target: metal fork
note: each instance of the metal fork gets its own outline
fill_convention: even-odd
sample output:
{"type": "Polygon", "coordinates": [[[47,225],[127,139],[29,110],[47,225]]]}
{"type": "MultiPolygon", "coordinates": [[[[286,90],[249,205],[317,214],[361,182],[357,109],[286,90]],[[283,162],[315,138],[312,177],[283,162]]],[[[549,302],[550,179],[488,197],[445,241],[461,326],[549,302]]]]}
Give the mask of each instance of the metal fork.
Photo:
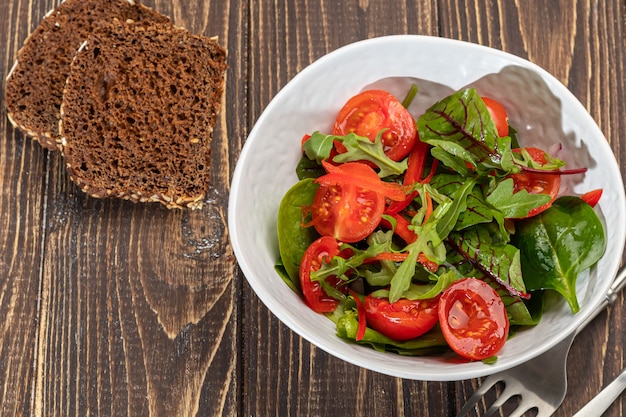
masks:
{"type": "Polygon", "coordinates": [[[500,382],[505,384],[504,390],[482,417],[492,416],[510,399],[516,397],[522,397],[518,406],[508,417],[520,417],[526,412],[536,408],[537,412],[536,417],[549,417],[561,404],[565,397],[567,388],[567,370],[566,366],[568,353],[572,343],[577,334],[599,314],[607,306],[613,304],[619,293],[626,283],[626,265],[622,265],[604,300],[592,314],[570,335],[547,352],[517,367],[487,377],[455,417],[461,417],[467,414],[492,387],[500,382]]]}

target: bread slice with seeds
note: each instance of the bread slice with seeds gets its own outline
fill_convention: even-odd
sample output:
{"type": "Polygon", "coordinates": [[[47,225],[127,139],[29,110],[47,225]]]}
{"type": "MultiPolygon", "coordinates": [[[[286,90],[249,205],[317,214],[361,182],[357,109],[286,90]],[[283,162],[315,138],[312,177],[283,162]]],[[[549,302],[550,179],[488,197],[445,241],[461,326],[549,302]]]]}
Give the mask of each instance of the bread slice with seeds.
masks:
{"type": "Polygon", "coordinates": [[[195,35],[169,24],[145,23],[125,24],[116,20],[94,30],[74,59],[64,92],[61,110],[62,150],[71,179],[85,192],[95,198],[116,197],[138,202],[160,202],[171,208],[200,208],[209,186],[212,133],[220,106],[226,67],[226,53],[214,39],[195,35]]]}
{"type": "Polygon", "coordinates": [[[116,18],[122,21],[146,21],[166,23],[170,21],[168,17],[129,0],[66,0],[49,13],[27,39],[18,53],[17,60],[7,79],[5,89],[5,102],[8,112],[9,119],[14,126],[35,139],[43,146],[49,149],[56,149],[60,141],[59,126],[59,109],[61,104],[63,91],[73,57],[79,47],[100,21],[116,18]]]}

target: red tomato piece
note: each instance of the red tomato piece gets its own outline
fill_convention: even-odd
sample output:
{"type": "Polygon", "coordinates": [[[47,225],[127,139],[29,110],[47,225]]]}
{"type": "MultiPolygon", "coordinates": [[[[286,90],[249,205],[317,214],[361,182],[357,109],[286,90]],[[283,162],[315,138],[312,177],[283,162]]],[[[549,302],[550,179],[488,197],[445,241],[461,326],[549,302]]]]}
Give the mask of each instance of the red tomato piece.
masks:
{"type": "MultiPolygon", "coordinates": [[[[325,236],[316,240],[308,247],[303,256],[300,266],[299,274],[301,290],[307,304],[310,308],[319,313],[333,312],[340,302],[327,294],[323,289],[319,282],[310,280],[311,273],[320,269],[323,262],[328,263],[335,256],[340,254],[339,243],[332,237],[325,236]]],[[[347,292],[347,287],[342,285],[344,283],[339,277],[331,276],[326,279],[326,282],[343,292],[347,292]]]]}
{"type": "Polygon", "coordinates": [[[315,195],[313,203],[308,209],[311,215],[311,221],[305,226],[314,226],[317,232],[323,236],[332,236],[338,241],[350,243],[359,241],[370,235],[380,223],[385,206],[387,196],[397,194],[396,197],[404,198],[404,193],[398,186],[394,187],[389,183],[383,183],[371,167],[357,162],[351,162],[336,166],[324,163],[329,173],[316,180],[320,185],[315,195]]]}
{"type": "Polygon", "coordinates": [[[364,136],[374,141],[378,133],[383,129],[387,129],[383,134],[382,140],[385,153],[392,160],[399,161],[406,157],[413,147],[417,136],[417,130],[415,122],[411,114],[402,105],[395,96],[385,91],[379,90],[367,90],[354,96],[342,107],[337,116],[332,133],[336,135],[346,135],[350,133],[354,133],[360,136],[364,136]]]}
{"type": "Polygon", "coordinates": [[[438,304],[438,298],[426,300],[417,300],[401,299],[391,304],[387,298],[379,298],[369,295],[364,298],[363,305],[367,322],[369,326],[382,334],[395,340],[401,341],[408,340],[418,337],[432,329],[437,322],[438,318],[437,306],[438,304]]]}
{"type": "Polygon", "coordinates": [[[508,335],[509,323],[505,306],[501,299],[494,289],[483,281],[475,278],[465,278],[455,282],[443,292],[440,298],[438,309],[439,320],[442,332],[448,344],[457,354],[471,360],[483,360],[496,354],[503,346],[508,335]]]}
{"type": "Polygon", "coordinates": [[[496,126],[497,131],[499,136],[502,137],[508,136],[509,133],[508,116],[506,111],[502,104],[495,100],[490,98],[485,97],[481,97],[487,108],[496,126]]]}
{"type": "MultiPolygon", "coordinates": [[[[552,173],[530,172],[526,171],[518,174],[513,174],[510,176],[514,182],[514,193],[524,189],[531,194],[548,194],[552,199],[546,204],[531,210],[526,217],[531,217],[540,213],[550,207],[556,198],[559,192],[561,183],[561,175],[558,173],[552,173]]],[[[547,162],[544,151],[537,148],[528,147],[524,148],[530,155],[534,161],[544,164],[547,162]]],[[[521,153],[521,149],[514,149],[513,152],[521,153]]]]}
{"type": "Polygon", "coordinates": [[[603,193],[603,189],[596,189],[586,193],[581,196],[581,199],[591,206],[591,207],[595,207],[599,201],[603,193]]]}
{"type": "Polygon", "coordinates": [[[313,225],[318,233],[323,236],[330,236],[339,241],[350,243],[357,242],[369,236],[375,229],[380,222],[385,205],[385,199],[381,194],[350,184],[320,186],[315,196],[313,204],[310,209],[311,213],[311,221],[308,225],[313,225]]]}

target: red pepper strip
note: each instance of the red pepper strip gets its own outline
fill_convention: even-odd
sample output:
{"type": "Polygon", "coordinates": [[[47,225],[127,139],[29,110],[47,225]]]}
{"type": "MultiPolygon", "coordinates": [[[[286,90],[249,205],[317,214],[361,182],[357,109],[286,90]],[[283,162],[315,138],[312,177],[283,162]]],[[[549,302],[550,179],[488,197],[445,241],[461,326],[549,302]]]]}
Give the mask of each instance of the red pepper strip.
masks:
{"type": "Polygon", "coordinates": [[[417,196],[419,194],[415,191],[407,195],[403,201],[394,201],[389,204],[385,210],[383,214],[394,215],[404,210],[417,196]]]}
{"type": "Polygon", "coordinates": [[[356,341],[362,340],[365,334],[366,329],[367,325],[365,312],[364,307],[359,295],[353,290],[348,290],[354,299],[357,306],[358,321],[358,325],[356,337],[356,341]]]}
{"type": "Polygon", "coordinates": [[[424,253],[420,253],[418,256],[418,262],[422,264],[425,268],[432,272],[436,272],[439,267],[440,266],[436,263],[429,260],[424,253]]]}
{"type": "Polygon", "coordinates": [[[322,165],[328,173],[316,179],[316,182],[322,185],[328,186],[345,184],[349,184],[381,194],[390,199],[396,201],[403,201],[406,196],[403,187],[397,183],[387,182],[383,182],[372,168],[362,163],[356,162],[349,162],[336,166],[322,160],[322,165]]]}
{"type": "MultiPolygon", "coordinates": [[[[419,182],[423,184],[429,183],[434,175],[438,164],[438,160],[434,159],[428,176],[422,180],[420,180],[423,173],[426,156],[428,149],[428,145],[418,140],[408,158],[408,167],[404,179],[404,185],[409,186],[416,182],[419,182]]],[[[417,197],[418,193],[415,191],[409,194],[408,194],[404,201],[398,202],[392,202],[385,211],[385,214],[392,215],[397,214],[405,208],[417,197]]]]}
{"type": "Polygon", "coordinates": [[[431,166],[431,169],[428,176],[421,181],[422,184],[426,184],[430,182],[434,175],[435,175],[436,169],[438,165],[439,160],[435,159],[433,159],[433,162],[431,166]]]}
{"type": "Polygon", "coordinates": [[[427,222],[425,221],[429,218],[433,211],[433,208],[432,199],[429,193],[425,193],[424,198],[425,196],[427,206],[426,207],[426,211],[423,222],[427,222]]]}
{"type": "Polygon", "coordinates": [[[404,178],[404,185],[409,186],[414,183],[419,182],[423,174],[426,158],[428,154],[429,145],[421,141],[418,136],[415,144],[408,157],[407,168],[404,178]]]}
{"type": "Polygon", "coordinates": [[[372,263],[378,261],[387,261],[402,262],[408,257],[408,253],[398,253],[386,252],[382,252],[370,258],[368,258],[363,262],[367,264],[372,263]]]}
{"type": "Polygon", "coordinates": [[[603,189],[596,189],[586,193],[581,196],[581,199],[587,203],[592,207],[593,207],[597,204],[601,197],[603,193],[603,189]]]}

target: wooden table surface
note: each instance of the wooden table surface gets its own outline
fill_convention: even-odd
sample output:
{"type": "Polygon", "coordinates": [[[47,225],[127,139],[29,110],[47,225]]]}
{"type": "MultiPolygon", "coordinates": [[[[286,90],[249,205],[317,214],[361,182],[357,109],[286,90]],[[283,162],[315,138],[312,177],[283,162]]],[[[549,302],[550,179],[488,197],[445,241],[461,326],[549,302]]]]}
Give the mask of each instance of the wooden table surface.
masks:
{"type": "MultiPolygon", "coordinates": [[[[624,173],[626,169],[626,3],[622,0],[433,0],[411,1],[389,0],[148,0],[144,2],[195,34],[217,35],[229,54],[226,90],[213,144],[212,184],[202,211],[168,210],[157,204],[137,205],[121,201],[86,198],[70,181],[58,153],[49,152],[11,127],[1,102],[0,133],[0,416],[139,416],[453,416],[480,381],[428,382],[397,379],[358,368],[331,356],[298,337],[272,315],[251,290],[235,261],[227,229],[227,204],[231,177],[246,136],[269,101],[294,75],[322,55],[354,41],[389,34],[423,34],[465,40],[508,51],[540,65],[565,84],[590,112],[608,139],[624,173]]],[[[603,313],[576,339],[568,359],[569,394],[555,416],[571,416],[625,367],[626,305],[621,295],[613,307],[603,313]]],[[[0,0],[0,77],[3,83],[22,43],[56,1],[0,0]]],[[[626,396],[622,396],[605,415],[626,415],[626,396]]]]}

